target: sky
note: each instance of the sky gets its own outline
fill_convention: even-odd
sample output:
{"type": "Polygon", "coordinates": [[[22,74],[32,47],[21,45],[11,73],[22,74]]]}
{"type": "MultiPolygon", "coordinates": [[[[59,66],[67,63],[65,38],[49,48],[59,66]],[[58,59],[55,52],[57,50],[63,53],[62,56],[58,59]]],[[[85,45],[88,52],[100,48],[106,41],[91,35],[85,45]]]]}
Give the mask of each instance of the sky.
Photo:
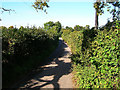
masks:
{"type": "MultiPolygon", "coordinates": [[[[5,7],[3,8],[15,10],[15,12],[11,12],[9,15],[9,12],[3,12],[0,16],[2,19],[1,23],[0,21],[0,26],[7,26],[5,27],[14,26],[18,27],[23,26],[32,26],[34,25],[38,27],[43,27],[44,25],[44,23],[51,21],[55,22],[59,21],[62,25],[64,27],[68,26],[73,27],[76,25],[84,26],[89,25],[91,26],[89,27],[94,27],[95,25],[95,10],[93,6],[94,0],[49,0],[48,5],[51,7],[47,8],[47,10],[48,14],[47,14],[40,10],[41,11],[37,12],[36,11],[32,6],[34,0],[2,0],[2,3],[0,3],[0,7],[5,7]]],[[[106,12],[101,16],[99,18],[99,26],[105,25],[107,23],[107,19],[111,17],[111,15],[107,12],[106,12]]]]}

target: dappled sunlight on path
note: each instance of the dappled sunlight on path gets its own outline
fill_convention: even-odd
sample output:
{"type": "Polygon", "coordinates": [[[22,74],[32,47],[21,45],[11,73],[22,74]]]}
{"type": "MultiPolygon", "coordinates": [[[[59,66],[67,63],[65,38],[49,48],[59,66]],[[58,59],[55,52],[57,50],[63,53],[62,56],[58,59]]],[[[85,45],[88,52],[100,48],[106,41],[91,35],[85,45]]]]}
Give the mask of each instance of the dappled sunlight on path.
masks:
{"type": "Polygon", "coordinates": [[[73,88],[72,78],[71,69],[71,59],[69,58],[71,54],[70,48],[64,43],[62,39],[59,40],[59,45],[55,52],[47,59],[51,59],[52,62],[49,63],[39,68],[42,68],[43,70],[33,78],[28,81],[20,86],[20,88],[73,88]]]}

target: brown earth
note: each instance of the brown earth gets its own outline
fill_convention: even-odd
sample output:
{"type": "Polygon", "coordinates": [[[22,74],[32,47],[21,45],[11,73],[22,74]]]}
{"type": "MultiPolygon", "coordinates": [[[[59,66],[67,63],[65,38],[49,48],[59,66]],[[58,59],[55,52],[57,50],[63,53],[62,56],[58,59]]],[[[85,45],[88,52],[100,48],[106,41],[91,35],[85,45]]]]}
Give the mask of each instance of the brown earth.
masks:
{"type": "Polygon", "coordinates": [[[19,88],[74,88],[73,81],[72,83],[71,63],[70,54],[71,56],[71,51],[70,49],[64,41],[60,38],[59,42],[59,46],[58,47],[52,54],[48,59],[52,61],[51,62],[43,66],[40,66],[40,68],[38,68],[38,70],[42,68],[42,71],[41,71],[36,75],[27,81],[26,81],[19,86],[19,88]]]}

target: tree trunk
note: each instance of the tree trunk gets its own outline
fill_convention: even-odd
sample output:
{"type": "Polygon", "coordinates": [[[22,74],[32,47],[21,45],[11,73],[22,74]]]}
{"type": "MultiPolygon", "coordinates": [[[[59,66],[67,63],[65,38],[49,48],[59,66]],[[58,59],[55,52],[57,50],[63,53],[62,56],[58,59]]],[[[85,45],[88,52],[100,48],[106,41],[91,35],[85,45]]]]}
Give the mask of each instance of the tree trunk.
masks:
{"type": "Polygon", "coordinates": [[[97,11],[96,9],[95,16],[95,29],[98,29],[98,16],[97,11]]]}

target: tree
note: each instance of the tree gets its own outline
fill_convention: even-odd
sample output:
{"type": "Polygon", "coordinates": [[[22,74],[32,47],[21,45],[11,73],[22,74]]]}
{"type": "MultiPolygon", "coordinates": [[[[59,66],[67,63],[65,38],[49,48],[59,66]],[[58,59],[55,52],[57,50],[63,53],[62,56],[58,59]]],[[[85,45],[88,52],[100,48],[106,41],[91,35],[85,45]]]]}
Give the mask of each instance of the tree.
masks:
{"type": "Polygon", "coordinates": [[[49,30],[51,28],[55,25],[54,22],[50,21],[48,23],[47,21],[44,25],[44,29],[46,30],[49,30]]]}
{"type": "Polygon", "coordinates": [[[36,0],[32,6],[36,9],[37,13],[39,9],[40,10],[43,10],[47,15],[47,12],[45,8],[45,7],[48,8],[49,7],[47,2],[49,2],[49,0],[36,0]]]}
{"type": "Polygon", "coordinates": [[[106,5],[104,1],[104,0],[103,1],[99,0],[96,0],[95,4],[94,2],[95,14],[95,29],[98,29],[99,24],[98,19],[99,15],[102,15],[104,12],[103,7],[104,9],[106,5]]]}
{"type": "Polygon", "coordinates": [[[109,2],[109,0],[106,0],[106,4],[104,1],[105,0],[96,0],[96,2],[94,4],[95,12],[96,10],[95,17],[95,29],[98,29],[98,24],[99,26],[98,18],[100,14],[101,16],[104,12],[103,8],[104,9],[107,5],[107,11],[111,12],[109,13],[112,14],[113,18],[113,22],[114,21],[119,18],[117,17],[119,13],[116,9],[117,8],[119,8],[120,6],[120,2],[117,1],[119,0],[113,0],[113,2],[109,2]],[[110,6],[111,5],[115,8],[111,10],[110,11],[111,6],[110,6]]]}
{"type": "MultiPolygon", "coordinates": [[[[98,29],[99,24],[98,19],[99,15],[102,15],[104,12],[103,8],[105,8],[105,6],[108,6],[108,10],[106,11],[110,11],[111,14],[113,15],[113,21],[114,21],[119,18],[117,16],[120,12],[118,11],[116,11],[116,7],[120,7],[120,4],[118,0],[112,0],[112,2],[108,2],[110,1],[108,0],[105,1],[107,2],[106,4],[104,0],[96,0],[95,4],[94,2],[94,7],[96,12],[95,13],[95,29],[98,29]],[[111,10],[111,11],[109,9],[110,7],[107,3],[112,4],[114,7],[115,8],[111,10]]],[[[50,7],[49,6],[48,4],[49,0],[35,0],[34,4],[32,5],[36,10],[38,13],[38,10],[44,10],[42,11],[46,12],[47,15],[46,8],[50,7]]],[[[2,13],[5,11],[8,11],[10,14],[10,11],[14,11],[14,10],[2,8],[0,8],[1,9],[3,10],[2,13]]],[[[1,22],[1,18],[0,20],[1,22]]]]}
{"type": "Polygon", "coordinates": [[[83,27],[78,25],[77,24],[74,28],[74,30],[79,31],[82,29],[83,29],[83,27]]]}
{"type": "MultiPolygon", "coordinates": [[[[103,8],[105,8],[105,6],[108,6],[108,12],[110,7],[107,3],[114,5],[112,6],[114,6],[114,10],[113,8],[110,12],[113,16],[113,21],[117,20],[116,19],[116,15],[120,13],[116,11],[116,7],[120,7],[120,5],[118,1],[119,0],[113,0],[111,1],[113,2],[109,2],[112,0],[107,0],[105,1],[107,2],[106,4],[104,0],[96,0],[95,4],[94,2],[95,14],[95,29],[98,29],[99,24],[98,20],[99,21],[98,19],[100,14],[101,16],[104,12],[103,8]]],[[[40,10],[44,10],[45,13],[46,11],[47,10],[43,8],[46,7],[48,8],[49,7],[47,2],[49,2],[49,0],[36,0],[36,1],[33,6],[38,12],[39,8],[40,10]]]]}
{"type": "Polygon", "coordinates": [[[67,26],[66,25],[65,29],[70,30],[72,32],[75,30],[71,27],[67,26]]]}
{"type": "Polygon", "coordinates": [[[56,22],[55,23],[56,29],[58,33],[60,32],[62,27],[60,22],[58,21],[56,22]]]}
{"type": "Polygon", "coordinates": [[[113,8],[113,9],[110,10],[110,6],[109,5],[108,10],[112,15],[113,22],[114,21],[119,19],[119,17],[118,16],[120,12],[115,9],[120,8],[120,2],[119,2],[116,0],[114,1],[116,2],[109,2],[107,3],[112,4],[113,8]]]}
{"type": "Polygon", "coordinates": [[[56,30],[58,34],[60,32],[62,27],[60,22],[58,21],[54,23],[55,22],[50,21],[48,23],[47,21],[44,25],[44,29],[47,30],[49,30],[54,27],[54,30],[56,30]]]}
{"type": "MultiPolygon", "coordinates": [[[[47,15],[47,12],[45,8],[45,7],[48,8],[49,7],[47,2],[49,2],[49,0],[35,0],[34,4],[32,5],[36,10],[38,13],[38,10],[43,10],[47,15]]],[[[14,11],[15,13],[15,10],[3,8],[4,7],[0,7],[1,10],[2,8],[2,13],[5,12],[9,12],[9,15],[11,11],[14,11]]],[[[1,17],[0,20],[1,21],[2,21],[1,17]]]]}
{"type": "Polygon", "coordinates": [[[91,26],[87,25],[86,24],[85,29],[90,29],[90,27],[91,26]]]}

